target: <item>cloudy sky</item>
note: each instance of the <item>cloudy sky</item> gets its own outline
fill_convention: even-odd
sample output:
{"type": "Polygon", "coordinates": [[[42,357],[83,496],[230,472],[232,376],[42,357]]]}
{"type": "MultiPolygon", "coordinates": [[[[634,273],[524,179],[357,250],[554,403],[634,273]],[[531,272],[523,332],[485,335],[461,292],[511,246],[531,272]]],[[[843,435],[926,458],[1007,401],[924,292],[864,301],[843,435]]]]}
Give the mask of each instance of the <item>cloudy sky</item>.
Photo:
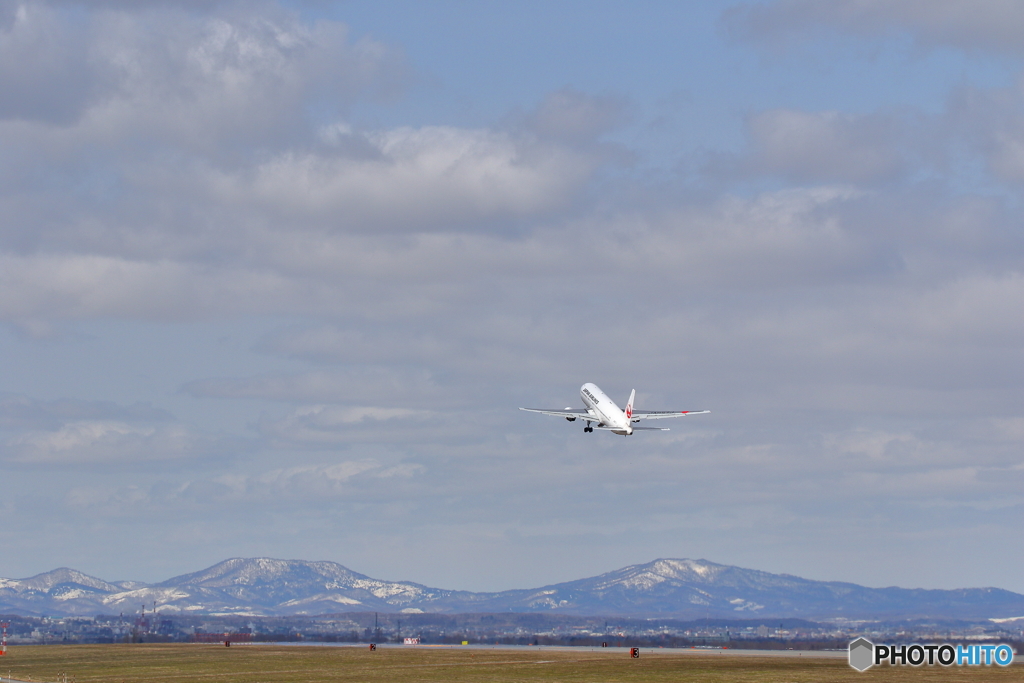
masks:
{"type": "Polygon", "coordinates": [[[334,561],[371,576],[457,589],[500,590],[574,579],[661,557],[695,558],[823,580],[933,588],[996,586],[1024,593],[1024,226],[1024,5],[1010,0],[797,0],[704,2],[284,2],[11,0],[0,4],[0,543],[0,576],[18,578],[66,565],[106,579],[160,580],[238,555],[334,561]],[[672,431],[622,438],[516,408],[577,406],[586,380],[623,402],[636,387],[638,409],[711,409],[711,414],[673,422],[672,431]]]}

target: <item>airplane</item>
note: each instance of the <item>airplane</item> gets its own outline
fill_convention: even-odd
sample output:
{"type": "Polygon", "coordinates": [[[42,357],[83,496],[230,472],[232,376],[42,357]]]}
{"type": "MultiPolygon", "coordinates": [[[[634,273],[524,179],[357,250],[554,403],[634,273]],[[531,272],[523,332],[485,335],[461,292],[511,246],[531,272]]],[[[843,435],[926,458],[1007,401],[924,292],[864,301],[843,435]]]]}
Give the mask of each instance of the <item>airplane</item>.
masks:
{"type": "Polygon", "coordinates": [[[574,410],[571,406],[561,410],[519,408],[524,411],[564,417],[569,422],[581,419],[586,421],[584,432],[592,432],[596,429],[606,430],[616,434],[627,436],[638,430],[661,431],[668,431],[668,428],[632,426],[643,419],[658,419],[679,417],[698,414],[709,413],[709,410],[689,411],[642,411],[633,409],[635,390],[632,390],[624,412],[602,390],[592,383],[585,383],[580,390],[580,395],[586,407],[585,411],[574,410]],[[591,426],[591,422],[596,422],[597,426],[591,426]]]}

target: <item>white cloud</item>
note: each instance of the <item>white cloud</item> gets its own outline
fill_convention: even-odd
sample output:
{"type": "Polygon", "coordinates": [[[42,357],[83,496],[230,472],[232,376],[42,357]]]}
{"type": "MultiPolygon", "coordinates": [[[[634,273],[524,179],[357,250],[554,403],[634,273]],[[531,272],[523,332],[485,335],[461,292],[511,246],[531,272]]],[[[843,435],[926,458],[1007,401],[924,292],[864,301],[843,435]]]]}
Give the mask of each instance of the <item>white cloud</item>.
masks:
{"type": "Polygon", "coordinates": [[[950,342],[969,343],[993,349],[1017,348],[1024,340],[1024,318],[1014,314],[1024,308],[1024,272],[1002,273],[963,276],[918,296],[910,295],[899,308],[908,312],[908,321],[917,337],[934,343],[950,342]]]}
{"type": "Polygon", "coordinates": [[[50,124],[65,125],[74,121],[99,97],[110,92],[113,85],[109,79],[96,77],[87,33],[75,27],[75,22],[52,11],[44,3],[7,3],[7,21],[0,24],[0,88],[5,93],[0,102],[0,119],[40,120],[50,124]]]}
{"type": "Polygon", "coordinates": [[[591,143],[602,135],[624,124],[628,118],[628,104],[622,97],[606,96],[593,96],[567,87],[558,91],[548,94],[533,113],[527,117],[526,122],[529,128],[546,137],[577,143],[591,143]]]}
{"type": "Polygon", "coordinates": [[[178,421],[168,412],[143,403],[124,406],[108,401],[65,398],[41,400],[21,395],[0,395],[0,427],[6,434],[0,445],[0,460],[24,465],[59,466],[87,465],[104,472],[106,464],[116,465],[156,463],[164,461],[202,458],[212,456],[233,456],[247,447],[243,439],[201,433],[178,421]]]}
{"type": "Polygon", "coordinates": [[[114,420],[133,423],[146,422],[165,422],[173,419],[170,414],[151,405],[138,403],[128,406],[121,406],[109,401],[64,399],[59,399],[44,401],[21,395],[0,394],[0,427],[13,428],[21,427],[54,429],[69,421],[80,420],[114,420]]]}
{"type": "Polygon", "coordinates": [[[3,445],[3,459],[12,462],[31,464],[62,464],[66,465],[106,463],[143,462],[232,454],[238,447],[237,441],[209,437],[193,433],[179,425],[152,427],[135,425],[114,421],[77,421],[67,423],[52,431],[27,431],[10,438],[3,445]]]}
{"type": "Polygon", "coordinates": [[[836,0],[829,2],[817,2],[813,0],[778,0],[764,3],[742,3],[724,13],[725,24],[740,37],[757,40],[776,40],[806,36],[810,29],[821,27],[864,35],[884,36],[899,32],[908,32],[924,45],[946,45],[964,49],[1011,53],[1019,53],[1024,47],[1024,7],[1014,0],[974,0],[968,3],[961,0],[836,0]]]}
{"type": "Polygon", "coordinates": [[[385,492],[398,482],[411,480],[421,476],[426,470],[422,465],[411,463],[384,465],[372,459],[341,461],[327,465],[305,465],[267,470],[252,474],[225,474],[209,478],[174,482],[164,481],[146,485],[105,486],[76,486],[70,491],[68,503],[72,509],[90,508],[112,516],[139,514],[164,514],[169,510],[183,511],[188,509],[213,507],[227,503],[267,509],[282,505],[292,506],[311,500],[360,498],[370,490],[385,506],[391,502],[385,492]]]}
{"type": "Polygon", "coordinates": [[[30,255],[0,254],[0,317],[13,321],[47,319],[52,320],[94,318],[107,316],[166,320],[203,319],[227,306],[266,310],[276,304],[288,306],[301,296],[302,283],[283,280],[276,274],[249,267],[212,268],[205,265],[164,259],[153,261],[101,255],[51,254],[30,255]]]}
{"type": "Polygon", "coordinates": [[[347,482],[354,477],[366,472],[379,469],[379,465],[372,461],[350,461],[324,466],[302,466],[266,472],[255,477],[242,480],[247,489],[268,487],[281,492],[289,492],[296,487],[304,489],[311,486],[333,489],[347,482]]]}
{"type": "MultiPolygon", "coordinates": [[[[753,199],[726,198],[709,207],[631,212],[616,216],[596,216],[525,235],[462,234],[457,230],[402,239],[288,230],[286,222],[274,227],[239,226],[237,234],[211,233],[208,239],[228,243],[210,246],[220,263],[196,262],[186,257],[153,259],[74,254],[0,255],[0,316],[13,321],[111,316],[163,320],[202,319],[225,312],[338,314],[390,318],[440,316],[469,307],[488,307],[501,301],[526,306],[534,290],[521,284],[530,282],[558,288],[561,297],[586,297],[591,290],[582,275],[596,268],[615,271],[655,286],[669,282],[694,284],[783,283],[805,278],[839,277],[870,264],[870,257],[838,220],[833,209],[857,195],[846,187],[824,187],[762,194],[753,199]]],[[[438,337],[424,349],[450,347],[464,342],[438,337]]],[[[426,219],[430,230],[436,215],[426,219]]]]}
{"type": "MultiPolygon", "coordinates": [[[[986,436],[1010,442],[1020,441],[1024,441],[1024,415],[1019,417],[1003,418],[992,418],[982,431],[986,436]]],[[[1017,467],[1019,468],[1024,467],[1024,461],[1017,467]]]]}
{"type": "MultiPolygon", "coordinates": [[[[75,21],[45,5],[25,9],[38,25],[72,32],[90,58],[60,57],[88,71],[75,79],[110,85],[82,100],[72,114],[57,112],[63,123],[26,115],[0,120],[0,206],[6,225],[0,233],[0,318],[45,335],[56,320],[109,317],[175,320],[205,318],[225,310],[257,312],[353,308],[365,300],[409,310],[433,305],[438,292],[407,286],[411,278],[441,286],[437,276],[461,257],[457,267],[481,271],[501,260],[502,239],[461,244],[459,234],[502,234],[510,222],[541,219],[570,205],[601,163],[598,156],[528,132],[446,126],[399,127],[355,131],[339,117],[352,101],[395,86],[405,69],[395,51],[369,40],[350,41],[345,26],[325,20],[307,25],[288,12],[195,14],[168,7],[143,12],[99,11],[75,21]],[[309,110],[320,111],[327,122],[310,120],[309,110]],[[339,291],[354,292],[364,298],[339,297],[339,291]]],[[[0,48],[11,51],[9,64],[32,63],[22,19],[0,32],[0,48]]],[[[44,77],[39,92],[54,90],[44,77]]]]}
{"type": "Polygon", "coordinates": [[[292,401],[300,403],[319,401],[341,404],[356,405],[368,401],[377,405],[384,405],[388,396],[402,402],[401,409],[423,404],[440,395],[440,390],[429,371],[418,369],[405,371],[388,367],[355,365],[342,368],[292,374],[265,375],[242,379],[226,378],[199,380],[186,385],[185,390],[196,396],[227,398],[259,398],[277,401],[292,401]]]}
{"type": "Polygon", "coordinates": [[[536,144],[527,139],[483,130],[465,130],[448,127],[427,127],[418,129],[402,128],[368,134],[366,141],[376,154],[361,159],[320,153],[285,153],[240,174],[219,174],[213,171],[207,181],[216,197],[229,205],[241,207],[254,204],[292,223],[311,219],[334,230],[357,232],[387,230],[417,231],[473,227],[480,221],[535,214],[565,205],[594,169],[594,160],[557,146],[536,144]]]}
{"type": "Polygon", "coordinates": [[[991,173],[998,179],[1019,185],[1024,179],[1024,84],[1024,77],[1020,73],[1012,87],[982,88],[965,86],[958,89],[951,95],[947,125],[952,133],[962,138],[963,143],[984,159],[991,173]]]}
{"type": "Polygon", "coordinates": [[[399,55],[367,39],[350,43],[345,25],[325,20],[305,25],[286,12],[200,14],[174,9],[170,4],[141,11],[97,11],[84,15],[53,10],[42,3],[20,4],[13,23],[0,33],[0,50],[10,68],[0,71],[0,82],[23,89],[22,99],[42,98],[46,92],[61,89],[60,79],[69,79],[68,100],[43,100],[20,114],[21,119],[70,122],[81,136],[116,136],[123,140],[144,133],[153,141],[174,142],[195,149],[211,143],[277,135],[275,128],[300,123],[303,103],[314,94],[335,107],[345,107],[359,95],[390,90],[402,80],[404,69],[399,55]],[[32,79],[26,64],[40,72],[32,79]],[[15,78],[25,81],[19,84],[5,82],[15,78]]]}
{"type": "Polygon", "coordinates": [[[351,440],[355,427],[378,426],[379,423],[393,423],[384,427],[390,430],[394,428],[394,422],[411,420],[421,424],[432,415],[427,411],[400,408],[316,405],[298,408],[280,420],[261,420],[259,426],[261,433],[272,438],[304,443],[319,444],[341,443],[351,440]]]}
{"type": "Polygon", "coordinates": [[[823,182],[868,182],[892,177],[906,168],[905,152],[900,151],[913,129],[899,121],[881,116],[854,116],[835,111],[816,112],[776,109],[759,113],[749,118],[748,125],[752,146],[751,159],[747,162],[756,172],[785,175],[800,181],[823,182]]]}
{"type": "Polygon", "coordinates": [[[898,459],[901,454],[916,454],[922,446],[915,437],[909,433],[895,434],[880,432],[871,432],[862,429],[854,432],[840,435],[827,435],[825,441],[826,448],[847,454],[862,455],[874,460],[893,459],[898,459]]]}

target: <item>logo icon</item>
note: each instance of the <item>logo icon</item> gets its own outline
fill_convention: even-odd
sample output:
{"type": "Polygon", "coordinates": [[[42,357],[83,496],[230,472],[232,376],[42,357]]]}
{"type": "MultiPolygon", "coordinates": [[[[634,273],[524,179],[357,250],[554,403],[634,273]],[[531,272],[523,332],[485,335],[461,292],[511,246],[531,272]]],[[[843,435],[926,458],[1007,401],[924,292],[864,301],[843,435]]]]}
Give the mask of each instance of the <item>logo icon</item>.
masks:
{"type": "Polygon", "coordinates": [[[862,637],[849,643],[849,665],[853,668],[862,672],[871,667],[874,663],[874,644],[866,639],[862,637]]]}

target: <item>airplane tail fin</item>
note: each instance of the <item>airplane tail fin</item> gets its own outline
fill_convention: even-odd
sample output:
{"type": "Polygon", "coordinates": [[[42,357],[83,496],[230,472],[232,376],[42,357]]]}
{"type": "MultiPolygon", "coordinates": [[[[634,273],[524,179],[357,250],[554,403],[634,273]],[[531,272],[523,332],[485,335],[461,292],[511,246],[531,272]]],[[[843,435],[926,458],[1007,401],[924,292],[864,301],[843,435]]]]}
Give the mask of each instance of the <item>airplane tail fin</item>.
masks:
{"type": "Polygon", "coordinates": [[[631,419],[633,412],[633,407],[635,395],[635,388],[631,392],[629,399],[626,405],[625,412],[627,419],[631,419]]]}

